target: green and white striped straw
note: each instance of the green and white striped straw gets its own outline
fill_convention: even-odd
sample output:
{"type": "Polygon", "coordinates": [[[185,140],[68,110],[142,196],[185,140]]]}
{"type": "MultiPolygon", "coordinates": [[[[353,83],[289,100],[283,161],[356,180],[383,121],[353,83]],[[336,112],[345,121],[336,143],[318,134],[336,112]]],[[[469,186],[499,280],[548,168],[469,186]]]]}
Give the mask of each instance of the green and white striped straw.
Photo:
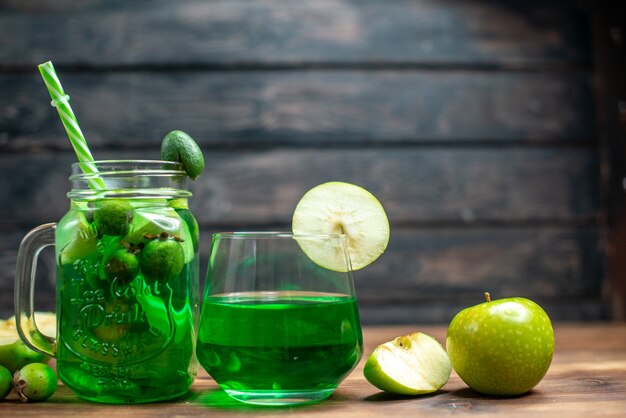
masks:
{"type": "MultiPolygon", "coordinates": [[[[50,95],[52,99],[51,105],[56,108],[79,161],[82,169],[85,174],[98,174],[98,170],[94,163],[94,159],[89,149],[86,141],[69,103],[70,98],[64,91],[55,71],[54,66],[50,60],[38,66],[40,72],[50,95]]],[[[106,188],[105,184],[100,177],[92,177],[87,180],[91,189],[102,190],[106,188]]]]}

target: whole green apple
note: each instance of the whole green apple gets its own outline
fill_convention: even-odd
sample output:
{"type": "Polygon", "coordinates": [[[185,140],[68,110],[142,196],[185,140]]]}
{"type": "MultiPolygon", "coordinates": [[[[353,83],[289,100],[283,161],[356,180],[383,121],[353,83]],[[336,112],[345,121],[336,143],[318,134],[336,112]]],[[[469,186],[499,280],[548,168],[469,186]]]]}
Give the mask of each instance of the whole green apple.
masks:
{"type": "Polygon", "coordinates": [[[454,369],[464,382],[473,389],[484,394],[502,396],[512,396],[522,394],[536,386],[545,375],[551,363],[554,350],[554,334],[550,319],[544,310],[533,301],[523,298],[510,298],[491,301],[488,293],[486,293],[487,302],[463,310],[454,317],[448,329],[446,344],[448,354],[454,369]]]}

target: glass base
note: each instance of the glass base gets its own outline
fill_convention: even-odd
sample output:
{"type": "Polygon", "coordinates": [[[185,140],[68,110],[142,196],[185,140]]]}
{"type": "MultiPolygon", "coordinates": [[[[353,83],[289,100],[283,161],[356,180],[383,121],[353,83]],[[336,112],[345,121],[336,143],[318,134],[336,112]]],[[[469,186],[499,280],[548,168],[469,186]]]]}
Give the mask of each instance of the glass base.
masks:
{"type": "Polygon", "coordinates": [[[328,389],[305,391],[282,391],[272,390],[246,391],[226,389],[225,392],[234,399],[245,403],[257,405],[278,406],[299,405],[317,402],[327,398],[333,393],[335,389],[328,389]]]}
{"type": "Polygon", "coordinates": [[[186,395],[188,390],[178,393],[154,397],[130,397],[126,398],[113,396],[83,396],[76,393],[77,397],[91,402],[107,404],[139,404],[163,402],[170,401],[174,401],[186,395]]]}

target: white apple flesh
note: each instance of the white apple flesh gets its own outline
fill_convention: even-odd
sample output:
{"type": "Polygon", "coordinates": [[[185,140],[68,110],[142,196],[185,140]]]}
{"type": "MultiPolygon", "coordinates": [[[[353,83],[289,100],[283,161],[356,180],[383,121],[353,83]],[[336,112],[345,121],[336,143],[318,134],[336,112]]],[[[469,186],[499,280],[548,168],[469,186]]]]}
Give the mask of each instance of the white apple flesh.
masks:
{"type": "Polygon", "coordinates": [[[439,343],[432,337],[423,333],[418,332],[402,336],[378,346],[369,357],[364,367],[364,375],[369,382],[378,388],[387,392],[406,395],[415,395],[432,393],[438,390],[448,381],[451,371],[451,363],[445,351],[439,343]]]}
{"type": "MultiPolygon", "coordinates": [[[[351,263],[351,270],[358,270],[370,264],[383,254],[389,242],[390,231],[389,222],[383,207],[374,195],[359,186],[342,182],[329,182],[317,186],[306,192],[297,205],[293,215],[292,228],[294,235],[314,235],[341,234],[345,235],[345,244],[351,263]]],[[[302,250],[315,264],[331,270],[344,271],[350,268],[346,261],[344,248],[332,248],[326,241],[301,239],[295,237],[302,250]]]]}

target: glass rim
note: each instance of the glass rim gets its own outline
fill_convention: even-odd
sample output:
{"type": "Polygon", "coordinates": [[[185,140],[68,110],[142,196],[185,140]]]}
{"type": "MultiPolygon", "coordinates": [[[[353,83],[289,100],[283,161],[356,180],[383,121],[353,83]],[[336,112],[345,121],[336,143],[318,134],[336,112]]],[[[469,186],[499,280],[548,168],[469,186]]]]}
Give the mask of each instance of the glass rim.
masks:
{"type": "Polygon", "coordinates": [[[88,164],[94,163],[98,164],[105,163],[157,163],[162,164],[182,166],[181,162],[175,161],[155,159],[131,159],[125,158],[127,159],[113,159],[95,160],[90,162],[86,162],[76,161],[71,164],[73,165],[88,164]]]}
{"type": "Polygon", "coordinates": [[[263,239],[278,238],[301,239],[346,239],[346,234],[294,234],[293,232],[285,231],[230,231],[228,232],[221,232],[213,233],[212,236],[216,237],[232,239],[263,239]]]}
{"type": "Polygon", "coordinates": [[[96,160],[92,162],[72,162],[69,180],[72,189],[67,193],[67,197],[72,200],[85,200],[105,198],[188,198],[193,195],[187,188],[188,176],[182,163],[174,161],[137,159],[110,159],[106,160],[96,160]],[[92,187],[92,183],[95,179],[103,183],[103,187],[92,187]]]}
{"type": "Polygon", "coordinates": [[[150,171],[154,172],[176,174],[187,175],[181,162],[162,160],[130,159],[110,159],[108,160],[96,160],[92,162],[75,162],[71,164],[72,169],[77,169],[71,176],[92,176],[97,177],[99,173],[106,175],[112,172],[150,171]],[[101,169],[111,168],[111,170],[107,170],[101,173],[82,172],[82,167],[91,165],[94,165],[101,169]],[[136,167],[120,168],[115,165],[127,165],[136,167]]]}

